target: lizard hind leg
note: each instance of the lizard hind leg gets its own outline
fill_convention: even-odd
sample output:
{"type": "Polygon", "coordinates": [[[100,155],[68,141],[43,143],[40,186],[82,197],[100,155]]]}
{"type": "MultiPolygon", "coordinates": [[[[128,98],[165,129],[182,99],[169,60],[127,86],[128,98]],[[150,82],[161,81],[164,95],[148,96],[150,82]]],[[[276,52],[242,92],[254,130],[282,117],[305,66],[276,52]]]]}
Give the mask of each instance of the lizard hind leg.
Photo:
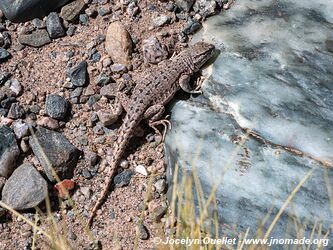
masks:
{"type": "Polygon", "coordinates": [[[144,118],[149,120],[148,124],[149,124],[150,127],[154,129],[154,131],[162,137],[162,143],[165,139],[166,133],[168,128],[171,128],[171,124],[169,120],[165,119],[160,119],[162,116],[165,110],[164,106],[160,104],[157,104],[152,106],[147,109],[144,115],[144,118]],[[157,128],[158,124],[159,125],[163,125],[164,126],[163,135],[157,128]]]}

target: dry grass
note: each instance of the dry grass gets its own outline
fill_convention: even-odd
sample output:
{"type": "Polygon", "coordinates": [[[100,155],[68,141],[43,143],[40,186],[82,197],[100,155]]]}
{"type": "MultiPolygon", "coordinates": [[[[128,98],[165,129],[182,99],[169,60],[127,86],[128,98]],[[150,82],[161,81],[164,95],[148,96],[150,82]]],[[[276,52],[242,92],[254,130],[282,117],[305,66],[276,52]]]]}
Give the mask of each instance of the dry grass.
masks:
{"type": "MultiPolygon", "coordinates": [[[[212,207],[217,211],[217,206],[215,197],[218,186],[221,185],[224,175],[230,168],[240,150],[248,138],[249,134],[244,135],[239,144],[230,157],[217,181],[213,186],[207,200],[204,199],[204,193],[195,166],[191,176],[183,175],[181,180],[178,179],[179,167],[175,167],[173,176],[172,199],[170,202],[170,209],[171,213],[169,217],[172,221],[178,221],[174,229],[176,233],[169,236],[175,240],[181,238],[201,239],[207,236],[218,239],[220,238],[219,233],[220,226],[218,220],[217,213],[209,214],[209,208],[212,207]],[[198,201],[199,215],[195,209],[195,201],[198,201]]],[[[35,221],[31,221],[15,210],[0,201],[0,206],[8,210],[15,216],[19,217],[33,228],[33,236],[32,249],[36,249],[37,242],[42,241],[48,245],[50,249],[63,250],[74,249],[67,240],[67,227],[65,223],[57,223],[52,214],[49,196],[46,194],[46,214],[36,207],[35,221]],[[46,217],[44,226],[38,226],[39,217],[46,217]]],[[[271,223],[266,232],[264,232],[263,227],[271,216],[272,208],[262,220],[257,230],[256,235],[257,238],[268,239],[274,227],[282,214],[291,202],[295,195],[309,178],[311,177],[315,169],[311,169],[298,184],[285,201],[271,223]]],[[[239,250],[246,249],[271,249],[264,245],[245,245],[243,240],[242,242],[233,247],[225,245],[193,245],[189,248],[184,245],[156,245],[160,249],[235,249],[239,250]]],[[[97,244],[92,233],[87,226],[70,196],[65,188],[61,186],[62,190],[66,195],[66,197],[90,242],[97,244]]],[[[31,131],[33,136],[42,153],[43,157],[49,168],[53,170],[53,175],[59,184],[60,180],[51,165],[32,130],[31,131]]],[[[325,171],[325,180],[330,200],[331,209],[333,213],[333,195],[327,171],[325,171]]],[[[301,224],[296,217],[293,224],[298,230],[298,235],[301,239],[303,235],[303,230],[301,224]]],[[[153,177],[149,180],[145,203],[148,203],[149,197],[152,193],[153,177]]],[[[321,224],[315,224],[310,237],[311,240],[317,232],[321,232],[321,224]]],[[[244,232],[240,232],[238,236],[241,239],[247,239],[250,228],[244,232]]],[[[134,249],[138,249],[138,243],[139,239],[135,240],[134,249]]],[[[200,147],[198,147],[195,155],[199,156],[200,147]]],[[[322,239],[327,239],[329,234],[327,233],[322,239]]],[[[318,246],[317,249],[323,249],[323,246],[318,246]]],[[[144,213],[142,213],[142,222],[144,219],[144,213]]],[[[303,249],[310,249],[310,245],[303,249]]],[[[193,163],[197,162],[194,156],[193,163]]],[[[165,234],[160,236],[165,239],[165,234]]]]}
{"type": "MultiPolygon", "coordinates": [[[[70,244],[67,239],[68,232],[67,229],[68,228],[65,223],[60,223],[56,221],[52,213],[51,204],[50,199],[48,193],[45,196],[46,214],[37,207],[35,207],[36,212],[34,221],[31,221],[15,210],[7,205],[0,201],[0,206],[6,209],[16,216],[20,218],[28,224],[33,228],[33,237],[32,249],[36,249],[36,243],[41,240],[52,249],[59,250],[65,250],[74,249],[70,244]],[[42,227],[37,225],[38,220],[39,216],[45,218],[45,224],[42,230],[42,227]]],[[[84,221],[83,217],[81,215],[78,211],[77,207],[64,186],[60,184],[59,186],[61,190],[65,195],[65,198],[72,208],[78,220],[85,232],[90,242],[94,243],[96,242],[94,238],[92,233],[84,221]]],[[[39,143],[32,128],[30,126],[30,131],[42,155],[44,161],[52,172],[53,177],[56,179],[57,183],[61,183],[59,178],[46,155],[43,149],[39,143]]],[[[60,207],[62,207],[62,201],[60,198],[59,201],[60,207]]],[[[62,209],[62,214],[65,211],[62,209]]]]}
{"type": "MultiPolygon", "coordinates": [[[[236,156],[250,135],[246,133],[241,140],[238,146],[229,158],[227,163],[223,168],[221,175],[217,177],[218,181],[212,187],[208,197],[205,201],[202,188],[195,166],[195,158],[192,162],[192,171],[191,176],[183,175],[180,181],[178,177],[179,170],[176,165],[173,175],[173,182],[172,199],[170,203],[171,216],[177,216],[177,224],[175,228],[176,233],[170,237],[176,239],[183,238],[198,239],[202,239],[207,236],[217,239],[221,238],[219,235],[219,225],[217,213],[209,214],[209,207],[213,206],[216,211],[218,206],[215,201],[215,197],[218,186],[222,184],[222,180],[225,174],[230,168],[235,160],[236,156]],[[196,204],[200,215],[196,215],[195,210],[196,204]],[[211,224],[206,224],[208,220],[211,224]]],[[[292,201],[297,193],[304,184],[312,175],[316,168],[312,168],[301,180],[287,198],[276,215],[274,217],[267,230],[264,230],[264,225],[266,225],[268,220],[272,217],[273,205],[266,215],[261,221],[253,238],[262,239],[269,239],[273,229],[283,213],[289,205],[293,206],[292,201]]],[[[246,249],[275,249],[265,245],[245,245],[243,240],[235,246],[228,245],[200,244],[189,247],[185,245],[170,245],[170,249],[235,249],[239,250],[246,249]]],[[[299,219],[294,217],[290,226],[294,226],[300,239],[304,237],[304,228],[309,225],[302,225],[299,219]]],[[[325,180],[329,197],[331,209],[333,214],[333,194],[327,171],[325,171],[325,180]]],[[[312,225],[313,229],[309,239],[314,239],[316,234],[319,238],[323,227],[317,223],[312,225]]],[[[303,246],[294,246],[287,248],[291,246],[285,246],[285,249],[314,249],[312,244],[303,246]]],[[[238,232],[239,239],[247,239],[250,229],[249,227],[245,232],[238,232]]],[[[330,229],[326,234],[322,235],[322,239],[328,239],[330,229]]],[[[315,249],[324,249],[324,245],[317,245],[315,249]]],[[[333,228],[333,223],[330,227],[333,228]]]]}

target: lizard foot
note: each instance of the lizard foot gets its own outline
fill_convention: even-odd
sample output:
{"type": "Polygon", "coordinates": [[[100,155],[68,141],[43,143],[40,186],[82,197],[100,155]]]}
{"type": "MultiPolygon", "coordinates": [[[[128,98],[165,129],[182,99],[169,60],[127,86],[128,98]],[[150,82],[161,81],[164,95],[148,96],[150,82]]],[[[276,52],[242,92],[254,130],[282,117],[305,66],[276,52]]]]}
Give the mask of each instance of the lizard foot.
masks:
{"type": "Polygon", "coordinates": [[[195,85],[196,85],[195,89],[193,90],[197,91],[200,91],[202,93],[201,89],[204,81],[206,79],[202,76],[200,76],[197,80],[195,85]]]}
{"type": "MultiPolygon", "coordinates": [[[[167,129],[171,129],[171,123],[170,121],[166,119],[161,119],[163,120],[159,120],[151,123],[148,125],[153,128],[156,133],[162,137],[162,141],[160,142],[164,142],[165,141],[165,137],[166,135],[167,129]],[[156,126],[159,126],[157,125],[162,125],[164,126],[163,133],[163,134],[158,130],[156,126]]],[[[169,116],[165,117],[168,118],[168,117],[169,116]]]]}

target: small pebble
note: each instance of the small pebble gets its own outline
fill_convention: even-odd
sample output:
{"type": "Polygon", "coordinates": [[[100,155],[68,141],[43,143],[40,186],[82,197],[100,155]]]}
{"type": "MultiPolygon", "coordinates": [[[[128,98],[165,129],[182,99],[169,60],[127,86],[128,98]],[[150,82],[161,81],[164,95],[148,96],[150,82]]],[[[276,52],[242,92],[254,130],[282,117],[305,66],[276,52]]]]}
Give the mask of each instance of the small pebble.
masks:
{"type": "Polygon", "coordinates": [[[61,120],[65,118],[67,114],[69,106],[68,102],[67,101],[64,97],[57,95],[48,95],[46,98],[45,107],[46,113],[51,117],[55,119],[61,120]]]}
{"type": "Polygon", "coordinates": [[[154,185],[154,188],[155,186],[157,192],[161,194],[165,192],[166,188],[166,181],[163,179],[161,179],[157,181],[154,185]]]}
{"type": "Polygon", "coordinates": [[[77,26],[71,25],[70,25],[67,30],[66,33],[68,36],[73,36],[74,35],[77,28],[75,27],[77,26]]]}
{"type": "Polygon", "coordinates": [[[80,13],[79,18],[80,23],[87,26],[89,23],[89,16],[86,14],[81,14],[80,13]]]}
{"type": "Polygon", "coordinates": [[[159,222],[161,219],[165,214],[167,210],[167,207],[161,206],[159,206],[155,208],[151,214],[151,219],[155,222],[159,222]]]}
{"type": "Polygon", "coordinates": [[[123,159],[119,162],[121,163],[119,164],[121,168],[126,169],[129,167],[129,162],[127,160],[123,159]]]}
{"type": "Polygon", "coordinates": [[[153,19],[153,23],[154,27],[160,27],[170,22],[170,17],[169,17],[165,15],[161,15],[153,19]]]}
{"type": "Polygon", "coordinates": [[[98,14],[101,16],[105,16],[111,13],[111,9],[107,7],[100,7],[98,10],[98,14]]]}
{"type": "Polygon", "coordinates": [[[137,226],[137,231],[136,229],[138,237],[142,240],[145,240],[149,239],[149,233],[147,228],[141,223],[137,226]]]}
{"type": "Polygon", "coordinates": [[[77,238],[76,234],[71,230],[69,230],[68,233],[68,237],[70,240],[74,240],[74,242],[77,238]]]}
{"type": "Polygon", "coordinates": [[[148,176],[148,173],[146,169],[143,165],[137,165],[135,169],[136,172],[141,174],[145,176],[148,176]]]}
{"type": "Polygon", "coordinates": [[[114,177],[114,182],[116,186],[117,187],[121,187],[128,186],[130,182],[131,178],[133,174],[134,173],[130,170],[127,169],[122,172],[114,177]]]}
{"type": "Polygon", "coordinates": [[[28,135],[29,133],[29,127],[26,123],[21,120],[18,120],[13,122],[13,129],[17,139],[20,139],[28,135]]]}
{"type": "Polygon", "coordinates": [[[25,115],[25,111],[22,106],[18,103],[14,103],[12,104],[11,105],[11,106],[7,115],[8,118],[15,119],[21,118],[25,115]]]}
{"type": "Polygon", "coordinates": [[[89,180],[90,179],[93,177],[90,172],[89,170],[85,169],[82,171],[82,175],[84,178],[89,180]]]}

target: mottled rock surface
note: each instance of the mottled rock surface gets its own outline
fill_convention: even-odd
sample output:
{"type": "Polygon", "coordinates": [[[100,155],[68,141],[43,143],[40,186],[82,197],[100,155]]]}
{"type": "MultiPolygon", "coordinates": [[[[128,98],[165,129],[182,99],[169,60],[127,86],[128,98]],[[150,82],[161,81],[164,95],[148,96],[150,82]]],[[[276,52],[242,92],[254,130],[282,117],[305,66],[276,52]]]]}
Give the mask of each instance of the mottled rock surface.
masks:
{"type": "Polygon", "coordinates": [[[1,47],[0,48],[0,63],[5,61],[9,58],[10,58],[11,55],[10,54],[7,50],[1,47]]]}
{"type": "Polygon", "coordinates": [[[7,117],[14,119],[22,118],[25,114],[25,110],[24,109],[19,103],[15,102],[16,103],[12,103],[9,110],[7,117]]]}
{"type": "Polygon", "coordinates": [[[76,0],[62,7],[60,15],[63,19],[69,21],[69,22],[73,22],[77,20],[81,12],[82,13],[86,7],[86,5],[84,1],[82,0],[76,0]]]}
{"type": "Polygon", "coordinates": [[[32,208],[39,205],[46,198],[47,194],[47,183],[36,169],[35,167],[30,164],[23,164],[17,168],[6,182],[3,188],[2,193],[2,202],[3,202],[11,207],[16,210],[22,210],[32,208]]]}
{"type": "Polygon", "coordinates": [[[127,169],[118,174],[114,177],[114,183],[116,186],[117,187],[124,187],[129,185],[131,179],[133,174],[134,174],[132,170],[127,169]]]}
{"type": "Polygon", "coordinates": [[[68,178],[70,179],[73,175],[73,171],[76,165],[79,155],[79,150],[74,146],[60,133],[43,128],[39,127],[35,133],[35,138],[32,134],[29,139],[29,143],[34,153],[43,167],[47,176],[51,181],[56,181],[52,174],[52,171],[48,163],[49,162],[59,177],[61,179],[68,178]],[[44,153],[45,155],[47,159],[44,158],[44,153]]]}
{"type": "Polygon", "coordinates": [[[15,136],[13,132],[10,128],[6,126],[2,126],[1,128],[0,126],[0,176],[7,178],[12,172],[16,165],[16,160],[20,153],[20,151],[17,144],[15,136]]]}
{"type": "Polygon", "coordinates": [[[65,118],[68,111],[69,105],[67,101],[64,97],[57,95],[49,95],[46,97],[45,108],[46,112],[50,117],[61,120],[65,118]]]}
{"type": "Polygon", "coordinates": [[[193,5],[195,1],[196,0],[176,0],[175,2],[178,7],[187,12],[190,10],[193,5]]]}
{"type": "Polygon", "coordinates": [[[54,12],[52,12],[47,16],[46,23],[46,27],[50,37],[53,38],[57,38],[61,37],[65,35],[65,31],[63,27],[60,19],[58,13],[54,12]]]}
{"type": "Polygon", "coordinates": [[[23,34],[18,37],[18,41],[23,45],[26,45],[34,47],[41,47],[49,43],[51,43],[51,40],[46,30],[38,30],[34,31],[30,34],[23,34]]]}
{"type": "Polygon", "coordinates": [[[143,52],[144,60],[149,63],[156,64],[162,61],[163,60],[167,59],[168,55],[168,52],[166,46],[161,44],[156,37],[149,37],[148,39],[144,40],[142,44],[142,48],[143,52]]]}
{"type": "Polygon", "coordinates": [[[33,19],[37,17],[42,17],[46,15],[51,11],[64,4],[70,0],[49,1],[39,0],[20,1],[6,0],[2,0],[0,3],[0,8],[8,19],[14,22],[24,22],[33,19]]]}
{"type": "MultiPolygon", "coordinates": [[[[301,1],[283,1],[275,2],[266,1],[237,1],[231,11],[209,19],[194,41],[204,39],[215,44],[221,51],[220,55],[205,72],[207,79],[203,85],[203,95],[176,103],[172,108],[172,130],[166,137],[166,155],[169,168],[167,172],[170,185],[172,181],[171,172],[175,165],[179,166],[180,180],[184,175],[196,173],[201,183],[204,197],[208,197],[212,189],[217,184],[216,199],[219,225],[228,224],[219,228],[220,234],[236,235],[249,229],[249,237],[254,235],[265,217],[270,212],[262,228],[263,232],[267,231],[272,221],[288,197],[309,171],[313,171],[286,208],[275,225],[270,235],[277,238],[295,238],[302,230],[302,236],[309,237],[314,227],[316,232],[314,238],[320,237],[328,231],[333,218],[330,208],[328,185],[332,186],[333,174],[333,108],[332,95],[333,57],[326,43],[331,37],[333,3],[324,2],[308,3],[301,1]],[[299,221],[307,223],[295,227],[294,218],[299,221]],[[242,140],[248,130],[248,139],[242,140]]],[[[214,206],[209,206],[208,217],[214,215],[214,206]]]]}
{"type": "Polygon", "coordinates": [[[87,69],[88,65],[86,61],[82,61],[76,66],[68,70],[67,74],[70,79],[72,84],[77,87],[81,87],[85,86],[88,82],[89,78],[88,79],[88,74],[87,69]]]}
{"type": "Polygon", "coordinates": [[[147,240],[149,237],[149,232],[145,225],[141,223],[140,222],[138,226],[137,224],[137,233],[138,237],[142,240],[147,240]]]}

